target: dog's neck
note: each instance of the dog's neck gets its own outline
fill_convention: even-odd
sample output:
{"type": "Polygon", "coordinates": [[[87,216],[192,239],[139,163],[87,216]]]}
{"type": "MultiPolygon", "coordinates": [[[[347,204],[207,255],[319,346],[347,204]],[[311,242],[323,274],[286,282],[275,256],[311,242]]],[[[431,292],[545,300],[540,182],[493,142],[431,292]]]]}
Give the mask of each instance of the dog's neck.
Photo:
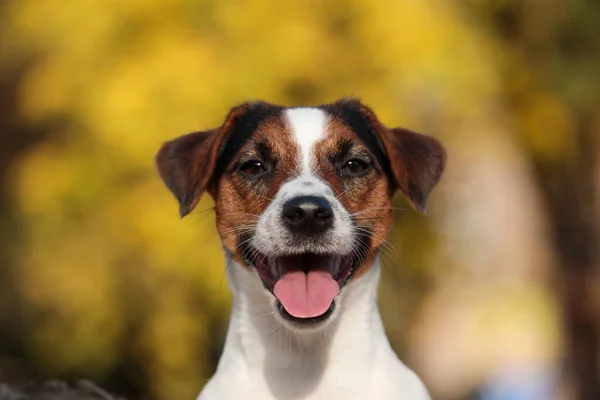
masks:
{"type": "MultiPolygon", "coordinates": [[[[348,380],[357,366],[366,367],[384,359],[396,358],[385,335],[377,305],[377,288],[380,272],[378,262],[361,278],[345,287],[337,303],[337,317],[327,329],[311,332],[294,332],[285,327],[275,319],[275,310],[258,279],[252,276],[253,272],[231,261],[228,266],[230,286],[234,295],[233,310],[225,347],[219,366],[219,372],[246,370],[248,374],[257,374],[251,379],[264,380],[272,392],[293,392],[311,390],[327,377],[334,379],[342,375],[348,380]],[[295,387],[293,382],[301,382],[303,387],[295,387]]],[[[354,377],[356,383],[367,378],[362,373],[354,377]]]]}

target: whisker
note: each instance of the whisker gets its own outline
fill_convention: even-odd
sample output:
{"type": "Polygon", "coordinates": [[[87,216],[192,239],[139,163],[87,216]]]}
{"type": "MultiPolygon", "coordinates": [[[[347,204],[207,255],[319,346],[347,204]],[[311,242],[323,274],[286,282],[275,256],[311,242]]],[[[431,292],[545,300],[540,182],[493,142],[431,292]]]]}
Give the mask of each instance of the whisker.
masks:
{"type": "Polygon", "coordinates": [[[262,316],[268,316],[275,315],[275,311],[271,310],[273,311],[270,311],[262,313],[252,313],[253,315],[262,316]]]}
{"type": "Polygon", "coordinates": [[[362,244],[361,248],[359,248],[359,261],[360,265],[364,264],[368,251],[368,246],[366,242],[361,242],[362,244]]]}
{"type": "Polygon", "coordinates": [[[259,220],[255,219],[239,219],[235,221],[233,221],[221,220],[219,223],[226,226],[230,227],[239,226],[242,224],[257,224],[259,220]],[[234,222],[236,223],[231,223],[234,222]]]}
{"type": "Polygon", "coordinates": [[[354,262],[358,263],[358,265],[362,265],[364,263],[366,256],[368,252],[368,246],[365,241],[361,240],[361,236],[367,237],[365,235],[357,234],[358,244],[353,244],[352,253],[352,258],[354,262]]]}
{"type": "Polygon", "coordinates": [[[389,247],[390,251],[396,251],[395,247],[388,241],[384,238],[372,232],[372,231],[365,228],[360,227],[356,227],[354,228],[358,231],[357,235],[361,236],[360,235],[368,237],[372,237],[381,241],[383,246],[389,247]]]}
{"type": "Polygon", "coordinates": [[[344,196],[350,193],[351,191],[352,190],[348,189],[344,191],[337,196],[335,196],[338,200],[342,198],[344,196]]]}
{"type": "Polygon", "coordinates": [[[231,261],[232,263],[233,256],[231,255],[225,254],[225,265],[219,286],[219,290],[221,290],[227,274],[230,263],[231,261]]]}
{"type": "Polygon", "coordinates": [[[214,214],[208,213],[199,213],[195,214],[187,214],[195,218],[195,221],[205,221],[207,218],[214,217],[214,214]]]}
{"type": "Polygon", "coordinates": [[[227,212],[218,214],[220,216],[239,215],[246,215],[255,217],[260,218],[260,215],[255,214],[251,213],[237,212],[227,212]]]}
{"type": "MultiPolygon", "coordinates": [[[[382,268],[386,268],[384,269],[389,270],[389,266],[386,264],[389,263],[391,264],[393,268],[397,269],[398,267],[396,263],[396,260],[389,254],[384,251],[380,251],[381,256],[384,257],[386,262],[381,262],[382,268]]],[[[384,250],[386,249],[381,249],[384,250]]]]}
{"type": "Polygon", "coordinates": [[[208,212],[213,211],[215,210],[215,206],[202,210],[194,210],[194,211],[189,213],[188,215],[198,215],[203,214],[208,212]]]}
{"type": "Polygon", "coordinates": [[[242,226],[238,226],[223,230],[219,232],[221,235],[229,233],[247,229],[248,230],[256,229],[256,225],[240,225],[242,226]]]}
{"type": "MultiPolygon", "coordinates": [[[[390,253],[396,251],[390,243],[386,242],[381,242],[381,247],[389,251],[390,253]]],[[[357,234],[358,236],[372,238],[369,236],[364,234],[358,233],[357,234]]]]}
{"type": "MultiPolygon", "coordinates": [[[[275,332],[279,326],[279,324],[280,323],[276,322],[266,331],[266,335],[269,336],[275,332]]],[[[270,313],[273,314],[275,313],[270,313]]]]}
{"type": "Polygon", "coordinates": [[[358,211],[358,212],[350,214],[352,216],[360,215],[368,212],[380,210],[394,210],[405,211],[410,210],[406,208],[394,207],[372,207],[374,208],[369,208],[362,210],[358,211]]]}
{"type": "MultiPolygon", "coordinates": [[[[396,249],[387,241],[382,241],[381,244],[381,246],[391,252],[396,251],[396,249]]],[[[370,235],[363,233],[356,233],[357,236],[363,237],[372,238],[371,235],[370,235]]],[[[382,240],[379,238],[378,238],[378,239],[382,240]]]]}
{"type": "Polygon", "coordinates": [[[256,196],[263,198],[267,200],[272,201],[275,199],[271,198],[258,194],[253,194],[256,196]]]}
{"type": "Polygon", "coordinates": [[[404,219],[399,216],[397,217],[391,216],[383,216],[379,217],[372,217],[360,218],[356,218],[353,220],[357,222],[360,221],[379,220],[402,220],[404,219]]]}
{"type": "Polygon", "coordinates": [[[255,238],[253,236],[249,238],[244,240],[237,245],[232,251],[235,251],[242,246],[253,239],[255,238]]]}
{"type": "Polygon", "coordinates": [[[256,257],[259,255],[260,255],[260,251],[258,249],[254,248],[248,257],[249,261],[253,264],[255,264],[256,257]]]}

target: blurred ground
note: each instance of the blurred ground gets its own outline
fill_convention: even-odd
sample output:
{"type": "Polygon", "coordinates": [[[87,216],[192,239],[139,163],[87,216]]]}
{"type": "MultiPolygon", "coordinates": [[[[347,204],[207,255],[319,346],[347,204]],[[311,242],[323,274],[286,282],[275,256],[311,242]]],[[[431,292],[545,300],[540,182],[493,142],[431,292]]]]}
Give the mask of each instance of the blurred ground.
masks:
{"type": "Polygon", "coordinates": [[[91,382],[82,380],[77,383],[75,387],[71,387],[67,383],[59,381],[47,381],[40,385],[24,385],[19,388],[14,388],[4,384],[0,384],[0,400],[126,400],[122,398],[116,399],[111,395],[91,382]]]}
{"type": "Polygon", "coordinates": [[[390,340],[402,358],[422,376],[437,400],[600,400],[599,188],[600,74],[600,3],[589,0],[416,1],[306,1],[156,0],[59,2],[55,0],[6,0],[0,4],[0,381],[13,383],[33,380],[86,378],[131,399],[192,399],[214,370],[224,340],[230,301],[209,198],[204,198],[194,214],[179,221],[176,204],[155,173],[152,157],[164,140],[192,131],[217,126],[231,105],[253,98],[289,105],[322,104],[343,96],[357,96],[374,108],[383,122],[434,135],[448,147],[449,165],[441,185],[433,192],[427,216],[400,210],[390,239],[396,250],[385,252],[380,305],[390,340]]]}

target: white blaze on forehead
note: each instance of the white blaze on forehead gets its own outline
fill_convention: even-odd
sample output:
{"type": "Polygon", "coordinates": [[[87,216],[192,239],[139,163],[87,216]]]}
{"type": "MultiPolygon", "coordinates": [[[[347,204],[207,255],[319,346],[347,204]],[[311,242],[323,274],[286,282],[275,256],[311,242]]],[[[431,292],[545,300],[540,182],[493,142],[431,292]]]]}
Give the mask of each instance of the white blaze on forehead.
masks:
{"type": "Polygon", "coordinates": [[[289,125],[293,135],[297,142],[300,149],[304,173],[310,171],[310,157],[314,144],[319,140],[324,137],[326,126],[326,114],[321,110],[317,108],[294,108],[286,110],[286,114],[289,125]]]}

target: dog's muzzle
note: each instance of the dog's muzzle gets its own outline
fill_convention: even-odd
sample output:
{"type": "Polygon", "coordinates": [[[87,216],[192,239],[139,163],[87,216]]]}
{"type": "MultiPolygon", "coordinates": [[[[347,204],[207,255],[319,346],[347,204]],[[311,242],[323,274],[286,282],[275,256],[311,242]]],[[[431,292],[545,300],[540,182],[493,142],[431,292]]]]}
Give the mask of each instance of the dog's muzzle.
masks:
{"type": "Polygon", "coordinates": [[[254,266],[264,286],[276,299],[275,305],[281,316],[295,325],[312,326],[326,320],[332,315],[336,305],[336,298],[349,279],[363,256],[361,244],[369,243],[364,237],[354,235],[349,221],[344,209],[331,198],[317,193],[311,194],[303,193],[290,196],[284,192],[282,202],[274,201],[273,206],[264,213],[252,241],[242,234],[239,239],[243,256],[248,266],[254,266]]]}

